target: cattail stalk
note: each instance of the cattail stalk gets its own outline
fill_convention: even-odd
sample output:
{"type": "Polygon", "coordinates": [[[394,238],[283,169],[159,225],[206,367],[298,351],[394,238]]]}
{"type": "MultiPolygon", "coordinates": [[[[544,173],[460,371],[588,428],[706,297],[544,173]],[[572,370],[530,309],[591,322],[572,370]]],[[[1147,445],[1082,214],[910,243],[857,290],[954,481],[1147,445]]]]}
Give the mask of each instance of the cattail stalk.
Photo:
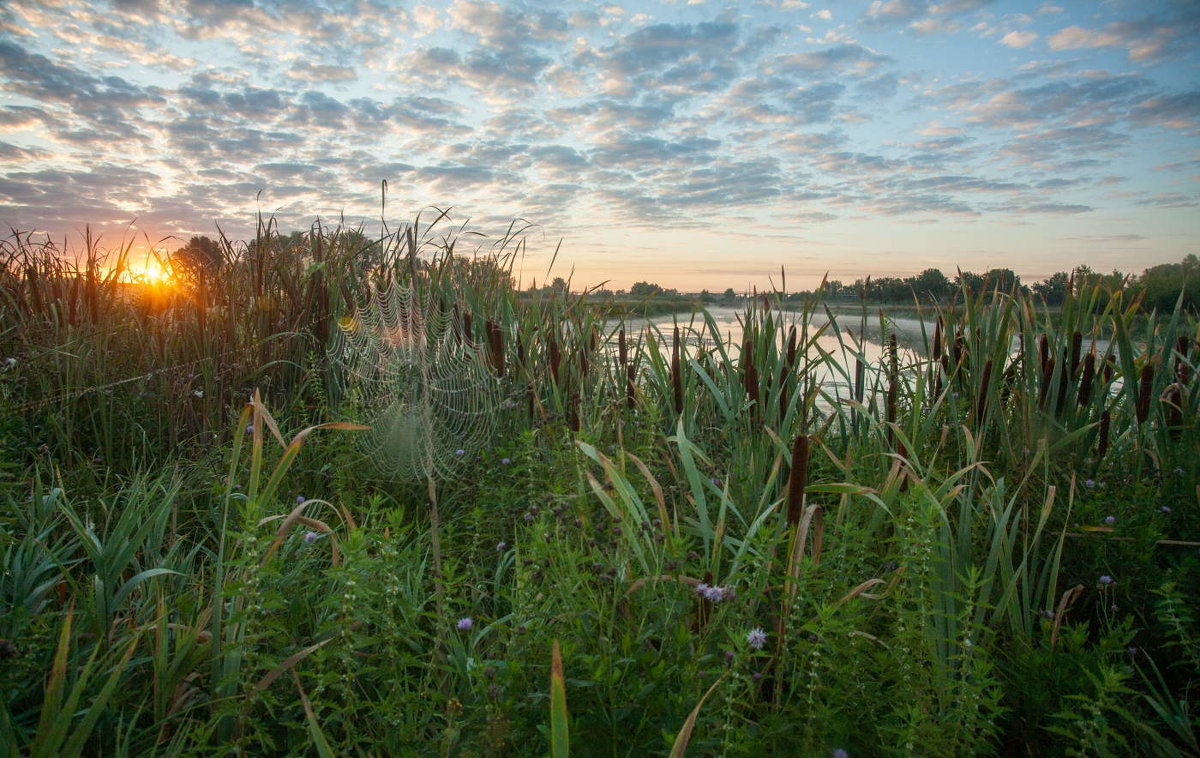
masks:
{"type": "Polygon", "coordinates": [[[1145,424],[1148,418],[1154,378],[1154,365],[1148,361],[1143,367],[1140,374],[1139,393],[1136,409],[1136,417],[1139,425],[1145,424]]]}
{"type": "Polygon", "coordinates": [[[1102,460],[1106,456],[1109,446],[1109,440],[1111,421],[1111,411],[1105,409],[1101,415],[1100,422],[1098,448],[1098,458],[1102,460]]]}
{"type": "Polygon", "coordinates": [[[1095,376],[1095,353],[1089,352],[1086,356],[1083,363],[1083,368],[1077,395],[1077,402],[1080,407],[1084,407],[1089,404],[1095,376]]]}
{"type": "Polygon", "coordinates": [[[797,436],[793,443],[791,454],[791,464],[789,473],[787,499],[787,523],[793,526],[799,523],[802,514],[808,474],[810,438],[803,434],[797,436]]]}

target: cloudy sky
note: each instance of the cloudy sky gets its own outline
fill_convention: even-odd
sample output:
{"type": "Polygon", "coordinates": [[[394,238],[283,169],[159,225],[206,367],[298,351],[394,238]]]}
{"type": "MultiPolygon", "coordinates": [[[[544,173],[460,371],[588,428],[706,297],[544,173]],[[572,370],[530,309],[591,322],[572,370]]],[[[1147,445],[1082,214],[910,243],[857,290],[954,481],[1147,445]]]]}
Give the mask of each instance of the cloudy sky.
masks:
{"type": "Polygon", "coordinates": [[[0,225],[76,239],[87,224],[114,244],[130,234],[157,240],[172,235],[252,233],[256,209],[275,214],[282,229],[306,229],[315,217],[380,226],[382,180],[389,185],[384,213],[393,227],[428,206],[451,207],[454,219],[493,236],[518,217],[533,223],[523,277],[540,277],[561,238],[556,274],[574,273],[575,287],[607,280],[616,288],[644,279],[689,290],[765,285],[785,267],[789,287],[812,284],[826,270],[833,278],[1010,267],[1030,281],[1084,262],[1099,270],[1138,271],[1200,250],[1200,1],[989,2],[981,0],[839,2],[679,0],[675,2],[385,2],[381,0],[6,0],[0,7],[0,225]]]}

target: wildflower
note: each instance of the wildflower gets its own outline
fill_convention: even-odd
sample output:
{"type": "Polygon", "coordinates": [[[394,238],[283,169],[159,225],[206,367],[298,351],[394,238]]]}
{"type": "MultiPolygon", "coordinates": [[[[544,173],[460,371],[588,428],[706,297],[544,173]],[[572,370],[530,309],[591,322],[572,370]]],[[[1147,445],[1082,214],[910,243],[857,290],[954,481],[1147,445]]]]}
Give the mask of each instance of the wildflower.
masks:
{"type": "Polygon", "coordinates": [[[1161,506],[1160,511],[1165,514],[1169,514],[1172,510],[1170,506],[1169,506],[1163,505],[1165,506],[1161,506]]]}
{"type": "Polygon", "coordinates": [[[735,654],[733,650],[729,650],[725,652],[725,657],[727,661],[731,661],[735,658],[735,654]]]}
{"type": "Polygon", "coordinates": [[[297,495],[294,501],[298,504],[305,502],[306,498],[302,495],[297,495]]]}
{"type": "Polygon", "coordinates": [[[193,393],[192,391],[193,396],[199,398],[203,398],[204,394],[202,390],[193,390],[193,393]]]}
{"type": "Polygon", "coordinates": [[[1116,520],[1115,516],[1110,515],[1104,518],[1104,523],[1110,525],[1114,524],[1116,520]]]}
{"type": "Polygon", "coordinates": [[[245,432],[248,434],[253,434],[254,432],[254,425],[252,424],[248,424],[245,428],[245,432]]]}
{"type": "Polygon", "coordinates": [[[839,748],[834,750],[832,754],[832,758],[849,758],[848,752],[843,749],[839,748]]]}
{"type": "Polygon", "coordinates": [[[1039,611],[1039,615],[1048,620],[1053,620],[1055,616],[1054,612],[1051,610],[1046,609],[1039,611]]]}
{"type": "Polygon", "coordinates": [[[304,541],[307,543],[311,543],[315,541],[318,537],[317,533],[313,531],[308,531],[304,536],[304,541]]]}
{"type": "Polygon", "coordinates": [[[507,457],[505,457],[501,459],[501,463],[506,466],[511,464],[511,459],[507,457]]]}
{"type": "Polygon", "coordinates": [[[502,552],[507,549],[507,542],[501,541],[497,543],[496,548],[495,548],[497,552],[502,552]]]}
{"type": "Polygon", "coordinates": [[[716,586],[710,586],[704,583],[702,583],[696,586],[696,592],[702,597],[712,603],[718,603],[732,596],[732,591],[728,588],[716,586]]]}
{"type": "Polygon", "coordinates": [[[461,631],[467,631],[471,629],[473,625],[473,619],[470,617],[463,617],[458,620],[456,624],[456,628],[461,631]]]}
{"type": "Polygon", "coordinates": [[[527,523],[532,521],[534,518],[534,514],[528,511],[523,514],[523,518],[527,523]]]}
{"type": "Polygon", "coordinates": [[[460,448],[455,451],[455,455],[459,457],[461,457],[465,454],[465,450],[460,448]]]}
{"type": "Polygon", "coordinates": [[[8,369],[12,369],[16,366],[18,361],[15,357],[7,357],[5,360],[5,364],[8,369]]]}
{"type": "Polygon", "coordinates": [[[760,628],[757,627],[750,630],[747,634],[747,642],[750,647],[755,650],[761,650],[766,642],[767,634],[760,628]]]}
{"type": "Polygon", "coordinates": [[[1090,489],[1095,487],[1095,481],[1091,479],[1087,479],[1084,483],[1085,487],[1089,488],[1090,489]]]}
{"type": "Polygon", "coordinates": [[[1108,575],[1103,575],[1099,577],[1099,584],[1104,585],[1110,585],[1115,582],[1112,577],[1108,575]]]}

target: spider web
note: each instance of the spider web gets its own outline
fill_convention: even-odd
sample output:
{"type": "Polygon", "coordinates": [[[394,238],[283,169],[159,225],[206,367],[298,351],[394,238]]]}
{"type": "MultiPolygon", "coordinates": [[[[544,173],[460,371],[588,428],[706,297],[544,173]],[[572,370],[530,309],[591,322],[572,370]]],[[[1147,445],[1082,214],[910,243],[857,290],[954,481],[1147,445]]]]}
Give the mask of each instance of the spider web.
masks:
{"type": "Polygon", "coordinates": [[[491,434],[500,400],[499,381],[493,373],[484,346],[473,344],[456,329],[452,313],[425,300],[412,288],[393,284],[383,291],[376,290],[365,304],[358,307],[353,317],[341,319],[329,355],[341,371],[336,372],[343,391],[363,412],[371,431],[359,437],[361,450],[387,475],[407,479],[453,476],[472,451],[482,448],[491,434]]]}

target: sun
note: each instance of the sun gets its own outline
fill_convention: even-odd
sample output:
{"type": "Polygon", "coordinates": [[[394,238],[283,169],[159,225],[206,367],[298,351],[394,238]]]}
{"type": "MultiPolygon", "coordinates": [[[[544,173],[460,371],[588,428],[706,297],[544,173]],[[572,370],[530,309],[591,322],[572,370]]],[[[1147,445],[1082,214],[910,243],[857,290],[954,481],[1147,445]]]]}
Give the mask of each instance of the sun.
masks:
{"type": "Polygon", "coordinates": [[[132,266],[128,271],[128,276],[131,281],[138,283],[156,285],[163,285],[169,283],[171,276],[169,271],[155,258],[148,256],[140,266],[132,266]]]}

